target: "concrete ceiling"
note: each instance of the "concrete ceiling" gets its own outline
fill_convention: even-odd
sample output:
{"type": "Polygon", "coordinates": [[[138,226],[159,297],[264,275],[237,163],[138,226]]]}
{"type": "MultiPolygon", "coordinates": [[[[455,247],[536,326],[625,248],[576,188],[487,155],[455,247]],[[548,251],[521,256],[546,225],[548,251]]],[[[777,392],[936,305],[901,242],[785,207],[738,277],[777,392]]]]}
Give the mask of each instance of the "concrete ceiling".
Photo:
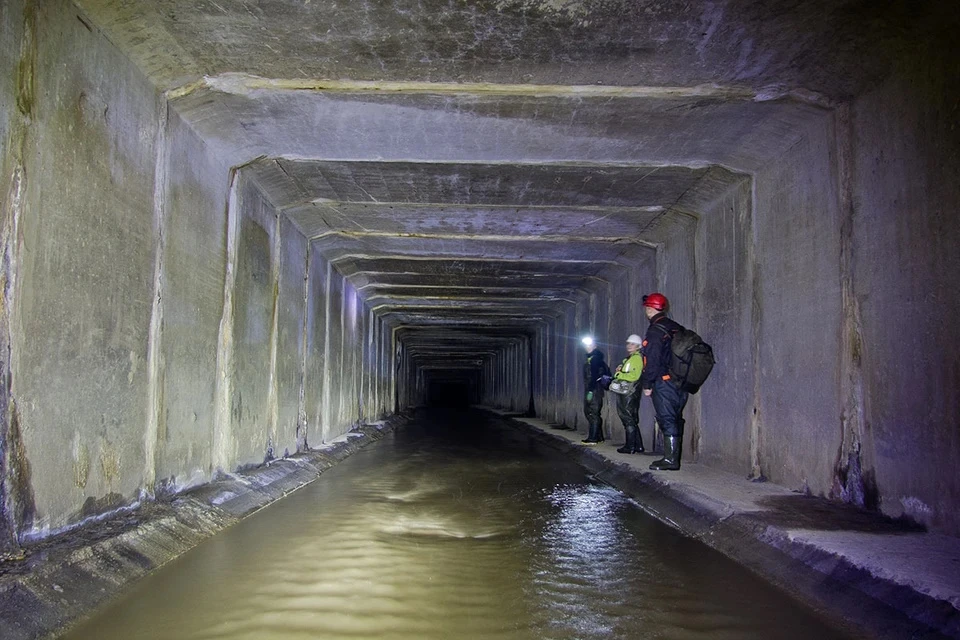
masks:
{"type": "MultiPolygon", "coordinates": [[[[273,205],[285,213],[336,268],[350,278],[375,313],[409,324],[461,325],[467,320],[490,325],[544,321],[554,318],[623,273],[624,267],[653,260],[655,246],[672,227],[669,221],[687,215],[674,210],[679,201],[711,172],[706,168],[609,164],[354,162],[268,158],[243,168],[273,205]]],[[[465,353],[461,334],[456,348],[439,349],[448,359],[453,351],[474,360],[476,344],[465,353]]]]}
{"type": "Polygon", "coordinates": [[[655,261],[655,245],[687,226],[701,204],[785,152],[835,104],[869,88],[887,73],[891,62],[933,15],[924,2],[869,3],[862,0],[719,0],[708,2],[657,0],[74,0],[88,19],[137,64],[206,143],[253,179],[262,191],[354,285],[377,313],[407,327],[402,336],[415,358],[447,367],[471,366],[623,274],[626,268],[655,261]]]}
{"type": "Polygon", "coordinates": [[[870,3],[857,0],[718,0],[712,3],[657,0],[81,0],[77,3],[145,70],[161,89],[168,89],[200,77],[239,72],[270,78],[294,78],[579,85],[650,86],[741,85],[756,88],[802,89],[833,97],[849,96],[883,75],[893,54],[906,38],[905,30],[923,10],[923,2],[870,3]]]}

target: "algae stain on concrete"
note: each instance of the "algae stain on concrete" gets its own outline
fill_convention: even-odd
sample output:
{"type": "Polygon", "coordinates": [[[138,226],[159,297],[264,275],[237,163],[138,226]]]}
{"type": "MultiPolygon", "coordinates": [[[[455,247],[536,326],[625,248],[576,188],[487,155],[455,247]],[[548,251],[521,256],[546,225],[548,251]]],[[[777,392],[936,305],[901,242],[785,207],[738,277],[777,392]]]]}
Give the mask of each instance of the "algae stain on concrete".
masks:
{"type": "Polygon", "coordinates": [[[30,116],[33,111],[35,96],[35,71],[38,52],[36,35],[37,25],[36,8],[32,2],[27,2],[24,9],[24,22],[21,46],[20,58],[18,62],[16,75],[17,83],[17,92],[16,101],[18,109],[23,116],[30,116]]]}
{"type": "Polygon", "coordinates": [[[77,488],[84,489],[88,481],[91,463],[89,449],[86,443],[82,442],[80,433],[76,431],[73,446],[74,468],[74,481],[77,488]]]}
{"type": "Polygon", "coordinates": [[[101,446],[100,458],[99,459],[101,476],[107,488],[108,493],[112,493],[112,488],[115,481],[119,478],[122,466],[122,462],[118,450],[110,441],[104,440],[101,446]]]}
{"type": "Polygon", "coordinates": [[[32,528],[36,515],[36,508],[35,499],[32,488],[31,467],[27,454],[21,429],[19,414],[15,401],[11,398],[9,404],[8,450],[9,462],[8,474],[10,486],[10,499],[12,503],[13,518],[16,530],[19,534],[32,528]]]}

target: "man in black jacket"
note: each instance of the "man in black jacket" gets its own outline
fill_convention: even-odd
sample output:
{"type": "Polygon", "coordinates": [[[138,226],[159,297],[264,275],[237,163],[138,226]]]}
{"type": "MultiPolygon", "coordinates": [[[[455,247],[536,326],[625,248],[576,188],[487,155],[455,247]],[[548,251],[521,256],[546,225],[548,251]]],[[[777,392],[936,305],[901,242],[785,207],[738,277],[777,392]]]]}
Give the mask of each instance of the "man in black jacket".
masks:
{"type": "Polygon", "coordinates": [[[585,386],[584,413],[588,423],[589,430],[587,438],[580,442],[591,445],[605,441],[602,429],[602,419],[600,414],[603,407],[603,398],[604,390],[598,385],[598,378],[609,373],[609,368],[605,362],[603,353],[596,346],[592,338],[583,338],[583,342],[586,352],[586,358],[583,364],[583,374],[585,386]]]}
{"type": "Polygon", "coordinates": [[[673,335],[683,327],[665,315],[669,301],[661,293],[653,293],[643,297],[644,310],[650,323],[643,342],[644,368],[641,377],[641,385],[644,395],[651,396],[659,425],[664,437],[664,457],[651,463],[650,470],[678,470],[680,466],[684,422],[682,413],[688,398],[688,393],[680,389],[671,378],[669,370],[673,335]]]}

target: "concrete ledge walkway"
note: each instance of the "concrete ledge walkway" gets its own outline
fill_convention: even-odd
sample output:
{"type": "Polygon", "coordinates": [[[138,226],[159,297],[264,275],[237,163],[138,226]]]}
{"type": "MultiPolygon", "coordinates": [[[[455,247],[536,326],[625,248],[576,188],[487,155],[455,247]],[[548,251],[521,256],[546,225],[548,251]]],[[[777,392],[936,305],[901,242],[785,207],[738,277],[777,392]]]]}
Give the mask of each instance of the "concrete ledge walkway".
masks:
{"type": "Polygon", "coordinates": [[[323,472],[405,422],[406,416],[393,416],[385,421],[360,427],[314,449],[201,485],[166,499],[147,502],[108,516],[93,519],[70,531],[26,547],[22,558],[0,562],[0,640],[21,640],[54,637],[122,592],[133,582],[181,555],[204,540],[318,478],[323,472]]]}
{"type": "Polygon", "coordinates": [[[536,419],[484,408],[534,432],[545,444],[568,452],[597,477],[637,499],[646,511],[727,555],[816,609],[821,614],[858,637],[897,638],[960,638],[960,539],[927,532],[909,522],[896,520],[828,500],[798,493],[768,482],[757,483],[738,476],[685,461],[680,471],[650,472],[647,466],[660,455],[616,453],[619,443],[606,442],[590,447],[579,442],[586,435],[536,419]]]}

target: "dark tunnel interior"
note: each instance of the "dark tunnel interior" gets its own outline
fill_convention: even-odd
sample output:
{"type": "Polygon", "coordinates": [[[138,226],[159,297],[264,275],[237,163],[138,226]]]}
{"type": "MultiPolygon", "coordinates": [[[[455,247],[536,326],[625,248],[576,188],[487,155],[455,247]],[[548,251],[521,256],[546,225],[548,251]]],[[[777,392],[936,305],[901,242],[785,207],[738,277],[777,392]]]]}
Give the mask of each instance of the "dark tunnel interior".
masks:
{"type": "Polygon", "coordinates": [[[477,377],[447,375],[437,379],[428,380],[427,400],[426,404],[433,407],[466,408],[475,403],[479,397],[478,382],[477,377]]]}

